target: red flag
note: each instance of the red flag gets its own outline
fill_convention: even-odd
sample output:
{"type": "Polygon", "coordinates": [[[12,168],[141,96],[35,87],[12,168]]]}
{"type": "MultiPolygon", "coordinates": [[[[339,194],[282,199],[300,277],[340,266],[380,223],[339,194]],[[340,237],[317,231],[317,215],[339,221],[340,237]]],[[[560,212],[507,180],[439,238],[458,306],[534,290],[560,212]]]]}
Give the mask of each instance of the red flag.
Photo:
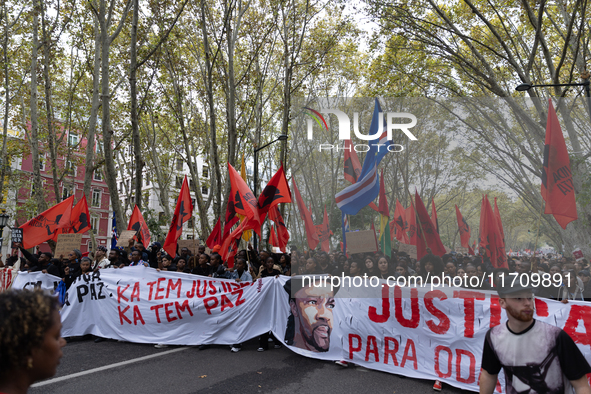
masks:
{"type": "Polygon", "coordinates": [[[431,220],[435,227],[438,234],[439,234],[439,230],[437,213],[434,201],[434,199],[432,199],[432,207],[431,220]]]}
{"type": "Polygon", "coordinates": [[[182,185],[175,210],[167,236],[164,243],[163,248],[173,259],[176,255],[176,250],[177,242],[182,234],[182,225],[189,220],[192,215],[193,207],[187,179],[187,178],[185,175],[182,185]]]}
{"type": "Polygon", "coordinates": [[[300,214],[301,217],[304,222],[306,235],[309,249],[314,250],[320,241],[316,233],[316,230],[312,219],[311,214],[306,207],[295,182],[295,178],[292,178],[292,182],[294,193],[300,214]]]}
{"type": "Polygon", "coordinates": [[[416,215],[414,210],[414,206],[411,201],[411,205],[405,210],[405,226],[404,230],[407,234],[408,244],[412,245],[416,245],[417,239],[417,230],[416,215]]]}
{"type": "Polygon", "coordinates": [[[470,245],[469,242],[471,234],[470,228],[466,221],[463,217],[457,205],[455,205],[457,222],[458,224],[461,243],[462,247],[470,249],[470,245]]]}
{"type": "Polygon", "coordinates": [[[225,222],[222,236],[220,241],[226,238],[230,233],[233,226],[240,220],[236,214],[234,205],[234,201],[232,197],[232,193],[230,193],[228,200],[226,212],[225,217],[225,222]]]}
{"type": "Polygon", "coordinates": [[[376,253],[379,249],[379,246],[378,241],[377,234],[374,223],[372,221],[370,229],[373,230],[375,242],[375,247],[376,253]]]}
{"type": "Polygon", "coordinates": [[[285,253],[287,244],[289,240],[290,236],[279,210],[277,206],[274,206],[269,212],[269,217],[275,224],[277,232],[277,236],[280,250],[285,253]]]}
{"type": "Polygon", "coordinates": [[[150,234],[149,229],[137,205],[135,205],[134,209],[130,218],[127,229],[128,230],[140,231],[134,238],[142,243],[147,248],[150,244],[151,237],[150,234]]]}
{"type": "Polygon", "coordinates": [[[420,225],[417,225],[417,248],[417,259],[421,259],[426,253],[426,247],[429,247],[434,255],[441,256],[446,253],[445,247],[443,245],[434,225],[422,200],[418,194],[418,192],[415,192],[415,207],[420,225]],[[420,233],[422,229],[424,236],[424,238],[420,233]]]}
{"type": "Polygon", "coordinates": [[[70,223],[66,226],[55,231],[54,235],[53,240],[57,242],[59,234],[78,233],[84,233],[91,229],[90,220],[90,216],[86,199],[84,193],[82,197],[78,202],[72,209],[70,217],[70,223]]]}
{"type": "Polygon", "coordinates": [[[269,181],[259,196],[258,201],[258,207],[259,215],[262,216],[268,212],[273,207],[280,203],[290,203],[292,202],[290,189],[284,173],[283,164],[269,181]]]}
{"type": "Polygon", "coordinates": [[[480,241],[479,246],[485,249],[488,257],[489,257],[492,264],[495,268],[509,268],[505,259],[504,263],[499,257],[499,252],[503,249],[500,244],[501,240],[498,232],[497,223],[492,209],[486,194],[483,198],[481,207],[480,228],[480,241]]]}
{"type": "Polygon", "coordinates": [[[244,216],[247,217],[248,221],[252,220],[260,225],[261,222],[257,206],[257,201],[252,192],[240,175],[234,168],[233,166],[228,163],[229,174],[231,185],[231,193],[230,197],[233,201],[235,212],[244,216]]]}
{"type": "Polygon", "coordinates": [[[70,225],[70,220],[74,196],[70,196],[69,198],[43,212],[20,227],[23,231],[23,248],[28,249],[40,244],[53,238],[55,231],[62,228],[70,225]]]}
{"type": "Polygon", "coordinates": [[[362,169],[357,153],[354,149],[350,139],[344,140],[344,150],[345,148],[344,156],[344,178],[353,184],[356,183],[362,169]]]}
{"type": "Polygon", "coordinates": [[[565,230],[568,223],[578,219],[573,181],[570,166],[570,162],[563,134],[555,111],[550,98],[549,105],[545,141],[541,191],[542,197],[546,203],[544,213],[553,215],[560,226],[565,230]]]}
{"type": "Polygon", "coordinates": [[[222,240],[221,229],[221,220],[219,217],[218,220],[211,233],[207,239],[206,244],[208,248],[213,249],[213,247],[217,245],[221,245],[222,240]]]}
{"type": "Polygon", "coordinates": [[[228,263],[228,267],[231,268],[234,266],[234,257],[238,251],[238,246],[243,232],[249,229],[252,224],[254,223],[247,220],[243,220],[237,228],[229,234],[229,236],[225,238],[222,244],[220,249],[220,253],[222,260],[228,263]]]}
{"type": "Polygon", "coordinates": [[[495,196],[494,201],[494,213],[496,228],[496,232],[495,232],[497,252],[498,265],[508,268],[507,256],[506,255],[505,247],[504,232],[500,212],[497,205],[497,199],[495,196]]]}
{"type": "Polygon", "coordinates": [[[330,252],[330,234],[331,234],[329,226],[329,222],[326,207],[325,205],[323,221],[322,225],[316,225],[316,229],[319,239],[321,243],[321,249],[326,252],[330,252]]]}
{"type": "Polygon", "coordinates": [[[271,225],[270,229],[270,233],[269,242],[273,247],[279,247],[279,243],[273,225],[271,225]]]}
{"type": "Polygon", "coordinates": [[[391,230],[391,234],[396,234],[396,239],[401,242],[407,244],[409,243],[408,235],[405,230],[406,211],[401,204],[397,198],[396,202],[396,206],[394,214],[395,232],[391,230]]]}

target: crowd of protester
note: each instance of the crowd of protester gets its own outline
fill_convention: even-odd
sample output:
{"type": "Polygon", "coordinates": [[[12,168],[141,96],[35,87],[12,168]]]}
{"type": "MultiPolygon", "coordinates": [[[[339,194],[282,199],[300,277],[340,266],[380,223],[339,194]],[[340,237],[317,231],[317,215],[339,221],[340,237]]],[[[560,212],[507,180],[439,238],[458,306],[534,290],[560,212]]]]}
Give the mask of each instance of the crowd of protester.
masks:
{"type": "Polygon", "coordinates": [[[494,268],[484,249],[474,256],[452,252],[441,257],[428,254],[418,261],[406,253],[392,250],[391,257],[378,253],[348,255],[340,252],[308,251],[301,252],[293,246],[290,253],[273,253],[267,250],[255,251],[251,246],[238,252],[235,258],[236,264],[231,269],[222,259],[217,245],[211,251],[203,245],[194,253],[187,248],[180,248],[174,258],[168,255],[156,241],[147,248],[140,242],[130,241],[128,247],[108,250],[103,246],[99,246],[94,253],[84,256],[76,249],[63,256],[54,256],[49,252],[31,253],[17,244],[20,255],[16,250],[5,259],[4,265],[17,267],[21,271],[35,272],[40,271],[61,277],[68,288],[81,274],[102,269],[142,265],[162,271],[181,272],[204,276],[232,279],[239,281],[251,281],[269,276],[285,275],[289,276],[325,274],[340,276],[364,276],[382,279],[406,277],[422,278],[423,283],[429,283],[434,277],[456,279],[453,283],[467,288],[494,289],[494,282],[502,276],[509,281],[516,275],[526,275],[536,287],[536,296],[567,302],[569,300],[591,300],[591,276],[589,262],[585,259],[577,260],[557,254],[550,254],[531,256],[507,256],[508,268],[494,268]]]}
{"type": "MultiPolygon", "coordinates": [[[[288,276],[326,274],[336,276],[365,277],[376,277],[380,279],[414,279],[414,283],[428,283],[436,280],[471,289],[494,290],[502,280],[508,281],[526,279],[528,285],[536,286],[534,295],[567,303],[571,300],[591,301],[590,264],[585,258],[577,260],[557,254],[526,256],[507,255],[507,268],[495,268],[482,247],[475,256],[452,252],[439,257],[429,253],[418,261],[404,252],[392,251],[390,256],[378,253],[348,255],[340,252],[308,251],[301,252],[293,246],[290,253],[273,253],[267,250],[256,251],[251,246],[238,252],[233,267],[229,267],[219,253],[219,245],[210,250],[201,245],[195,253],[186,248],[180,248],[174,258],[165,253],[160,243],[154,242],[146,249],[142,243],[131,240],[127,248],[115,248],[108,250],[103,246],[99,246],[94,253],[85,256],[78,250],[73,250],[65,256],[54,256],[48,252],[40,252],[33,254],[16,244],[21,253],[15,252],[6,258],[4,265],[31,272],[39,271],[61,277],[67,288],[81,275],[108,268],[120,269],[130,266],[142,265],[161,271],[168,271],[250,282],[264,277],[284,275],[288,276]]],[[[271,342],[275,348],[281,348],[281,344],[270,332],[259,337],[259,351],[267,350],[271,342]]],[[[241,351],[241,344],[235,344],[230,347],[232,352],[241,351]]],[[[434,390],[441,390],[441,381],[435,381],[434,390]]],[[[341,359],[335,363],[345,367],[350,364],[341,359]]],[[[207,349],[209,345],[200,345],[199,350],[207,349]]],[[[156,344],[158,348],[166,347],[166,344],[156,344]]],[[[96,338],[97,342],[104,339],[96,338]]]]}

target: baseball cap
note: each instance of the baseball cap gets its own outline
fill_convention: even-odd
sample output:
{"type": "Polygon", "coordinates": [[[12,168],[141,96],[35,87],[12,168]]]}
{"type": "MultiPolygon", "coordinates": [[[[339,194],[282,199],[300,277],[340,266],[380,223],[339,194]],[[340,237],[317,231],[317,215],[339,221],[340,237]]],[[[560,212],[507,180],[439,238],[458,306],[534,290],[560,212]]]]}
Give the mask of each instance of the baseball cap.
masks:
{"type": "Polygon", "coordinates": [[[214,253],[218,253],[220,251],[221,247],[221,245],[216,245],[212,248],[212,252],[214,253]]]}
{"type": "Polygon", "coordinates": [[[534,287],[529,284],[529,279],[526,283],[526,285],[522,284],[520,278],[516,278],[516,280],[512,277],[505,277],[505,281],[499,281],[499,286],[497,286],[497,291],[500,298],[514,298],[517,294],[525,292],[533,293],[534,287]]]}

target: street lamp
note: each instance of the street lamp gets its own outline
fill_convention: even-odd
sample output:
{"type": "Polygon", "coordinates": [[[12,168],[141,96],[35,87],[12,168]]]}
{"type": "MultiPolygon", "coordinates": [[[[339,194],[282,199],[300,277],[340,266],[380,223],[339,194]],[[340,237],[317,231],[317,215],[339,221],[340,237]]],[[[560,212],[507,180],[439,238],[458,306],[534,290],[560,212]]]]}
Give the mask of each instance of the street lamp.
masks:
{"type": "MultiPolygon", "coordinates": [[[[261,147],[257,148],[255,146],[254,153],[254,184],[253,193],[256,199],[258,189],[258,152],[272,144],[278,141],[286,141],[289,137],[285,134],[281,134],[274,140],[261,147]]],[[[255,250],[257,250],[257,237],[255,233],[253,236],[253,245],[255,250]]]]}
{"type": "Polygon", "coordinates": [[[591,103],[589,100],[591,97],[591,83],[589,79],[591,75],[587,70],[581,75],[584,82],[580,83],[558,84],[540,84],[532,85],[534,84],[524,83],[519,85],[514,89],[517,91],[527,91],[535,87],[558,87],[579,86],[583,86],[585,89],[586,96],[588,100],[588,111],[591,119],[591,103]]]}
{"type": "Polygon", "coordinates": [[[4,212],[1,214],[0,215],[0,230],[4,229],[4,227],[8,226],[8,223],[10,216],[4,212]]]}

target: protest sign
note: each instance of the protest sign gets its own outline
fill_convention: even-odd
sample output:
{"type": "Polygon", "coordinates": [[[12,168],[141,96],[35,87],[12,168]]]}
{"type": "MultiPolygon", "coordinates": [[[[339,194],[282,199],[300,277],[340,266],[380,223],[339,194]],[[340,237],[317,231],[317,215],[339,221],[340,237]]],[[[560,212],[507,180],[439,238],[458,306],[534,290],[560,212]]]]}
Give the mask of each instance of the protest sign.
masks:
{"type": "Polygon", "coordinates": [[[81,245],[82,235],[81,233],[72,233],[70,234],[59,234],[56,246],[55,253],[56,257],[62,256],[67,257],[70,252],[75,249],[80,249],[81,245]]]}
{"type": "Polygon", "coordinates": [[[417,257],[417,249],[415,245],[410,245],[402,243],[399,243],[398,251],[407,253],[410,257],[416,259],[417,257]]]}
{"type": "Polygon", "coordinates": [[[185,240],[178,240],[178,244],[179,252],[182,248],[186,248],[185,247],[188,249],[193,253],[191,254],[196,254],[198,251],[199,244],[199,240],[197,239],[189,239],[185,240]]]}
{"type": "Polygon", "coordinates": [[[134,236],[139,232],[135,230],[125,230],[121,232],[117,241],[117,246],[120,247],[124,247],[124,248],[129,246],[129,241],[134,238],[134,236]]]}
{"type": "Polygon", "coordinates": [[[376,236],[374,230],[366,230],[364,231],[346,232],[347,249],[347,253],[351,254],[371,252],[377,252],[376,236]]]}
{"type": "Polygon", "coordinates": [[[13,228],[11,231],[11,241],[14,243],[22,243],[23,241],[23,229],[19,228],[13,228]]]}

